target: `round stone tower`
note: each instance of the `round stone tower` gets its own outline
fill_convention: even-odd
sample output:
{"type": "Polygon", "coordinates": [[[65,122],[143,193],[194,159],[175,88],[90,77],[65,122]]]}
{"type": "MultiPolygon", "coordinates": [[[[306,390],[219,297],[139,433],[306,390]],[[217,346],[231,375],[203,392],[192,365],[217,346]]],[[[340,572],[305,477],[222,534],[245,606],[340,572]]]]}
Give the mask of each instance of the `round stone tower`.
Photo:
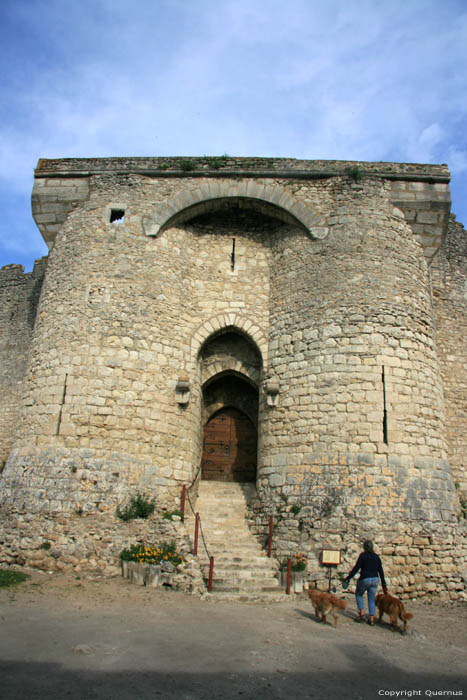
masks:
{"type": "Polygon", "coordinates": [[[264,420],[263,454],[259,474],[263,488],[283,490],[302,506],[314,504],[317,521],[320,504],[332,505],[337,529],[347,528],[350,521],[371,520],[375,528],[409,520],[452,520],[454,488],[446,455],[443,396],[441,387],[426,259],[402,212],[390,200],[391,184],[372,179],[361,184],[334,182],[328,193],[330,198],[329,234],[325,240],[313,240],[297,229],[275,236],[272,249],[271,276],[271,311],[269,335],[269,371],[280,387],[277,403],[264,420]]]}

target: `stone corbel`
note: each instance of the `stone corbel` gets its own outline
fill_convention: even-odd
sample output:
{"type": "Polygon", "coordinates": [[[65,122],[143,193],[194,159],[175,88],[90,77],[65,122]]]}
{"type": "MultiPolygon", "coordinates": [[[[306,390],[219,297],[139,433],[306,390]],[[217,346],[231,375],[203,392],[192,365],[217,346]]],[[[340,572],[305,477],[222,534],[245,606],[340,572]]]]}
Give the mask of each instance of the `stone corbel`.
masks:
{"type": "Polygon", "coordinates": [[[266,382],[266,391],[267,405],[272,407],[276,405],[279,393],[279,384],[278,380],[274,379],[268,379],[266,382]]]}
{"type": "Polygon", "coordinates": [[[180,376],[177,381],[175,393],[176,402],[180,405],[186,405],[189,403],[190,393],[190,382],[187,376],[180,376]]]}

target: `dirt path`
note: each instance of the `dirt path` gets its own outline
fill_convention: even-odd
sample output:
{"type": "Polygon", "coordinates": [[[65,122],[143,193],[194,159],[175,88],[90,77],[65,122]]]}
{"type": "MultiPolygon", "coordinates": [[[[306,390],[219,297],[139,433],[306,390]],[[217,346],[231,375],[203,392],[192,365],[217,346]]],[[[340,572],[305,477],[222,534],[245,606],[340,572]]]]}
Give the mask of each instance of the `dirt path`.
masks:
{"type": "Polygon", "coordinates": [[[261,605],[211,601],[171,591],[136,587],[125,580],[84,580],[33,572],[31,579],[17,587],[0,590],[0,697],[4,700],[134,700],[158,699],[199,700],[264,698],[268,700],[312,698],[317,700],[332,698],[363,700],[397,697],[394,691],[406,691],[398,697],[429,697],[428,692],[447,691],[449,696],[467,695],[467,605],[433,605],[409,602],[406,607],[415,614],[407,635],[393,634],[388,625],[372,627],[353,623],[354,598],[349,594],[349,610],[340,616],[337,630],[316,622],[311,605],[305,597],[295,597],[279,604],[261,605]]]}

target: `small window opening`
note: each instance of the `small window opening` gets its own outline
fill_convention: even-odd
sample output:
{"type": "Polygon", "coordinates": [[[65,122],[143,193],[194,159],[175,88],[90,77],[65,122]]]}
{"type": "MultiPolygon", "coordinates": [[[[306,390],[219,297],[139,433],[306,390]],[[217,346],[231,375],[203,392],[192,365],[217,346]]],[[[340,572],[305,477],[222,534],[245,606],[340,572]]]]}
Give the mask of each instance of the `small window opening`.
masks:
{"type": "Polygon", "coordinates": [[[382,370],[382,377],[383,399],[383,420],[382,424],[383,434],[383,441],[387,446],[389,442],[388,437],[388,419],[387,410],[386,387],[385,368],[383,365],[382,370]]]}
{"type": "Polygon", "coordinates": [[[233,238],[232,241],[231,263],[231,270],[234,271],[235,267],[235,238],[233,238]]]}
{"type": "Polygon", "coordinates": [[[124,223],[125,210],[121,209],[111,209],[110,214],[110,223],[124,223]]]}
{"type": "Polygon", "coordinates": [[[68,374],[65,374],[64,384],[63,387],[62,394],[57,423],[56,430],[56,435],[60,435],[60,429],[61,425],[63,408],[65,403],[67,390],[68,374]]]}

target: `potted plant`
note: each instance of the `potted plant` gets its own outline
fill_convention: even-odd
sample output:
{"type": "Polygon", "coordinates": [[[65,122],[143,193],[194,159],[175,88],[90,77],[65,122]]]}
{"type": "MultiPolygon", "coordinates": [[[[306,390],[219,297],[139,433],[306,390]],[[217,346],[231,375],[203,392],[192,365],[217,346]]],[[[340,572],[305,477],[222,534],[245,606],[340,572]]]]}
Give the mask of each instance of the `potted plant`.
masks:
{"type": "MultiPolygon", "coordinates": [[[[291,558],[291,588],[295,593],[299,593],[303,592],[303,584],[306,574],[308,559],[303,553],[296,553],[291,558]]],[[[280,568],[281,574],[281,583],[285,588],[287,582],[288,559],[284,559],[280,568]]]]}
{"type": "Polygon", "coordinates": [[[177,550],[174,542],[163,542],[157,547],[151,545],[147,546],[142,543],[131,545],[129,549],[124,549],[120,554],[120,558],[122,566],[122,575],[131,581],[143,585],[157,586],[162,577],[168,578],[178,570],[176,569],[184,563],[184,556],[177,550]]]}

